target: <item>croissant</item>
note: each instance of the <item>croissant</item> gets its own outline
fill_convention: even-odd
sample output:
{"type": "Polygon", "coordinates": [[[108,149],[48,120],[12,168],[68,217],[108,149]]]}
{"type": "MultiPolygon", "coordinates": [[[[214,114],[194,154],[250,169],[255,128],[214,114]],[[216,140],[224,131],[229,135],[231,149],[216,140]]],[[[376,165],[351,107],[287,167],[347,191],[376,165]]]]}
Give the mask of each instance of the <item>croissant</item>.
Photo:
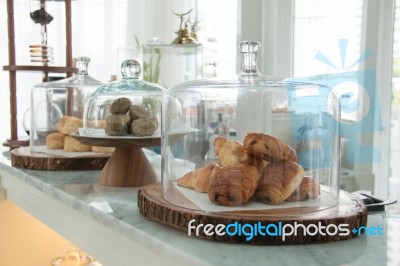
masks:
{"type": "Polygon", "coordinates": [[[212,163],[207,165],[189,172],[177,180],[178,185],[183,187],[195,189],[196,191],[203,192],[201,193],[207,192],[209,185],[210,177],[214,175],[219,168],[218,164],[212,163]]]}
{"type": "Polygon", "coordinates": [[[302,181],[301,183],[295,190],[286,200],[291,202],[294,201],[301,201],[309,199],[313,199],[317,198],[320,194],[320,186],[317,180],[314,179],[308,176],[305,176],[302,181]]]}
{"type": "Polygon", "coordinates": [[[297,156],[295,152],[292,148],[279,138],[261,133],[248,133],[245,137],[243,144],[248,153],[259,159],[265,160],[269,162],[286,160],[296,162],[297,160],[297,156]]]}
{"type": "Polygon", "coordinates": [[[210,201],[220,205],[229,206],[237,206],[246,203],[253,196],[260,178],[260,172],[253,166],[242,164],[238,164],[235,166],[222,168],[211,177],[208,192],[208,196],[210,201]]]}
{"type": "Polygon", "coordinates": [[[232,167],[238,164],[246,164],[254,166],[260,170],[266,166],[267,162],[255,158],[249,154],[240,142],[234,140],[230,140],[224,137],[217,137],[214,142],[214,148],[217,156],[222,167],[232,167]]]}
{"type": "Polygon", "coordinates": [[[304,176],[304,171],[302,167],[298,164],[294,162],[290,161],[280,161],[276,162],[272,162],[265,168],[255,193],[255,198],[265,203],[272,204],[279,204],[286,200],[300,184],[304,176]]]}

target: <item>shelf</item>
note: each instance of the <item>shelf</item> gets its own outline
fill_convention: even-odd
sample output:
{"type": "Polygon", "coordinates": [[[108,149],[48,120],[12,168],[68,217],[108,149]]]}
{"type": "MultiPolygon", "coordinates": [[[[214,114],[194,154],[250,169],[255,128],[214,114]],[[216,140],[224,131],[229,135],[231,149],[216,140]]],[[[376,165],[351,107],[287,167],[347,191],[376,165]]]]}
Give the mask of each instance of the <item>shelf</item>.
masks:
{"type": "Polygon", "coordinates": [[[10,65],[6,66],[3,66],[3,70],[8,71],[38,71],[54,73],[76,73],[78,69],[73,67],[52,66],[41,66],[23,65],[10,65]]]}

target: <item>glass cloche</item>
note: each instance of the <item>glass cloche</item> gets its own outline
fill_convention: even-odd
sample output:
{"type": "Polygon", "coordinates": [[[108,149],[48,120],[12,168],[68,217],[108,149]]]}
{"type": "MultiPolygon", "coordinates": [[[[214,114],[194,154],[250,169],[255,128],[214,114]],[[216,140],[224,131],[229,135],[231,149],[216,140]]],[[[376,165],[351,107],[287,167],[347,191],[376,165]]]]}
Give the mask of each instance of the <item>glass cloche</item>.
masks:
{"type": "Polygon", "coordinates": [[[127,137],[145,137],[156,136],[160,137],[161,127],[160,123],[161,119],[161,103],[165,89],[159,85],[138,79],[141,71],[140,63],[133,59],[123,61],[121,68],[123,80],[108,83],[98,88],[89,99],[85,107],[85,112],[83,124],[84,130],[84,134],[91,136],[127,137]]]}
{"type": "Polygon", "coordinates": [[[239,43],[242,56],[242,69],[239,76],[232,80],[200,80],[183,83],[170,88],[165,94],[163,104],[162,127],[162,197],[168,202],[184,208],[208,212],[224,212],[241,210],[243,215],[274,215],[279,208],[279,213],[291,215],[312,212],[332,207],[338,204],[339,186],[340,109],[339,100],[328,87],[316,84],[294,82],[287,80],[264,76],[258,71],[256,61],[260,46],[258,42],[247,41],[239,43]]]}
{"type": "Polygon", "coordinates": [[[91,60],[87,57],[79,57],[75,58],[78,71],[76,75],[72,77],[56,81],[42,83],[35,85],[31,92],[31,102],[30,113],[31,117],[30,138],[30,145],[31,151],[42,151],[47,146],[48,149],[63,149],[64,137],[74,132],[83,125],[83,116],[85,103],[91,94],[99,87],[104,84],[88,75],[88,65],[91,60]],[[67,119],[72,123],[65,124],[67,119]]]}

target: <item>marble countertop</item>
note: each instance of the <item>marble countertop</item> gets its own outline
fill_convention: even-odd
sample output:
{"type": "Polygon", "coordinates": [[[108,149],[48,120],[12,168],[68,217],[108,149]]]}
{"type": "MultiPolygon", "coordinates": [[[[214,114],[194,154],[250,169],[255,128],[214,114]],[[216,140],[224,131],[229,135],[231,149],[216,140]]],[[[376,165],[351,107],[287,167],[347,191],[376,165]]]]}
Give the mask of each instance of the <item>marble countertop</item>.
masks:
{"type": "MultiPolygon", "coordinates": [[[[137,188],[118,188],[101,186],[97,182],[100,171],[61,171],[53,172],[47,171],[27,170],[11,167],[9,152],[4,152],[0,157],[0,176],[3,186],[11,200],[25,196],[11,185],[15,181],[26,185],[26,189],[45,195],[47,201],[53,201],[72,210],[76,218],[85,217],[95,224],[110,229],[111,234],[105,237],[112,238],[113,234],[126,240],[130,243],[137,243],[143,248],[159,256],[164,265],[177,265],[181,264],[200,265],[370,265],[399,265],[399,256],[389,254],[400,254],[400,223],[384,219],[378,216],[369,216],[368,225],[381,225],[384,229],[384,236],[370,236],[362,235],[356,239],[316,245],[286,246],[259,246],[239,244],[230,244],[210,241],[188,236],[183,232],[178,231],[145,219],[140,213],[137,204],[137,188]]],[[[118,249],[128,249],[123,260],[128,265],[132,265],[129,260],[135,258],[134,249],[129,257],[129,249],[116,243],[111,250],[103,251],[94,244],[90,245],[82,239],[83,245],[87,245],[90,254],[97,258],[106,265],[111,261],[106,259],[118,249]]],[[[141,265],[153,265],[154,260],[142,261],[141,265]]],[[[81,241],[79,237],[71,235],[72,240],[81,241]]],[[[72,219],[70,217],[60,217],[64,220],[72,219]]],[[[64,235],[68,240],[68,231],[64,235]]],[[[29,211],[30,205],[25,203],[29,211]]],[[[158,161],[151,161],[157,165],[158,161]]]]}

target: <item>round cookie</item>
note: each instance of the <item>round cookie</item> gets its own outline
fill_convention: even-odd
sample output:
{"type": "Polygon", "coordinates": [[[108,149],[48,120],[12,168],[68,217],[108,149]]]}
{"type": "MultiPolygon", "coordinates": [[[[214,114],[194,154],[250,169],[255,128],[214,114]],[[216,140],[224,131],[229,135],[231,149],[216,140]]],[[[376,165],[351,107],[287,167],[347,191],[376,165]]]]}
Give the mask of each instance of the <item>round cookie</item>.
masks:
{"type": "Polygon", "coordinates": [[[150,136],[154,134],[158,127],[158,122],[156,118],[154,117],[150,117],[152,118],[140,118],[132,121],[131,128],[131,133],[135,136],[150,136]]]}
{"type": "Polygon", "coordinates": [[[130,105],[129,113],[130,117],[134,120],[141,118],[148,118],[152,116],[151,111],[146,110],[146,109],[144,106],[140,105],[132,105],[131,107],[130,105]]]}
{"type": "Polygon", "coordinates": [[[130,127],[131,120],[130,116],[125,114],[119,114],[117,115],[111,115],[106,118],[106,122],[107,126],[105,129],[105,133],[108,135],[116,136],[120,135],[124,135],[128,133],[129,125],[130,127]]]}
{"type": "Polygon", "coordinates": [[[110,109],[111,114],[117,115],[118,114],[127,114],[127,113],[129,110],[132,103],[131,103],[130,99],[129,99],[125,97],[121,97],[112,102],[110,109]]]}

